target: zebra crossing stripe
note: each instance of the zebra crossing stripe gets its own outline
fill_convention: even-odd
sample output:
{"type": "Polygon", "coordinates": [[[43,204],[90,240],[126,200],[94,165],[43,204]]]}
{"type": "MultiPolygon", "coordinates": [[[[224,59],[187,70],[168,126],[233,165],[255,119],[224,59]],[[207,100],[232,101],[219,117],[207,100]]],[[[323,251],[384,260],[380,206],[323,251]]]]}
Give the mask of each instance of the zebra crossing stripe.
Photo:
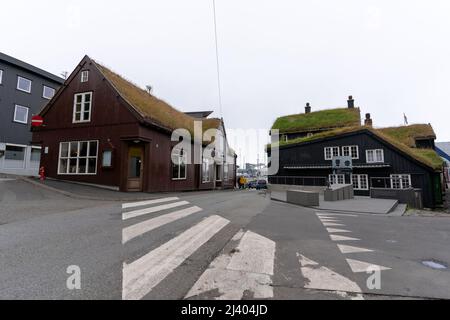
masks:
{"type": "Polygon", "coordinates": [[[190,256],[209,240],[231,221],[215,215],[207,218],[166,243],[133,262],[129,264],[124,264],[123,272],[122,297],[125,300],[137,300],[142,298],[146,295],[156,286],[179,266],[190,256]]]}
{"type": "Polygon", "coordinates": [[[275,250],[276,246],[275,242],[251,231],[247,231],[243,236],[239,233],[234,236],[233,241],[237,239],[241,238],[239,244],[232,254],[222,254],[211,263],[209,267],[202,275],[188,293],[185,298],[193,297],[211,291],[217,291],[219,295],[214,297],[216,299],[237,300],[242,299],[246,291],[252,292],[254,298],[258,299],[273,298],[272,276],[274,271],[275,250]]]}
{"type": "Polygon", "coordinates": [[[126,203],[122,204],[122,209],[132,208],[141,206],[145,206],[167,202],[179,200],[179,198],[177,197],[169,197],[167,198],[163,198],[151,200],[141,201],[140,202],[126,203]]]}
{"type": "Polygon", "coordinates": [[[335,235],[331,234],[330,237],[332,241],[358,241],[361,239],[350,237],[339,235],[335,235]]]}
{"type": "Polygon", "coordinates": [[[330,233],[351,233],[351,231],[343,229],[333,228],[327,228],[327,232],[330,233]]]}
{"type": "Polygon", "coordinates": [[[338,244],[338,247],[341,252],[341,253],[345,254],[350,253],[356,253],[369,252],[373,252],[374,250],[363,248],[351,246],[343,245],[338,244]]]}
{"type": "Polygon", "coordinates": [[[181,202],[177,202],[169,204],[161,205],[153,207],[137,210],[132,211],[123,213],[122,215],[122,219],[125,220],[141,216],[147,214],[178,207],[189,204],[189,202],[185,201],[179,201],[181,202]]]}
{"type": "Polygon", "coordinates": [[[128,227],[123,229],[122,234],[122,243],[124,244],[129,241],[150,231],[160,227],[164,225],[198,212],[202,210],[200,207],[194,206],[184,209],[180,210],[164,215],[156,217],[134,225],[128,227]]]}

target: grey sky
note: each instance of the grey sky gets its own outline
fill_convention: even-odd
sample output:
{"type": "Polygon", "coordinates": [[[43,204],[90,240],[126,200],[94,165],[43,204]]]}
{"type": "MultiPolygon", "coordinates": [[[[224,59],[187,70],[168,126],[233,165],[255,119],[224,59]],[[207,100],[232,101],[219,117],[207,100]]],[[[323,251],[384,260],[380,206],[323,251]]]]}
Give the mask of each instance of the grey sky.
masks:
{"type": "MultiPolygon", "coordinates": [[[[291,0],[266,1],[260,0],[216,0],[222,81],[223,113],[227,128],[269,128],[276,116],[302,112],[305,102],[310,102],[314,109],[345,106],[347,95],[352,94],[364,113],[371,112],[375,126],[402,125],[404,111],[411,123],[430,122],[434,127],[440,141],[450,140],[450,1],[374,0],[291,0]]],[[[216,109],[215,116],[219,116],[216,76],[212,0],[92,1],[17,1],[3,0],[1,7],[0,27],[2,31],[0,51],[57,74],[64,70],[71,71],[84,55],[88,54],[141,86],[152,84],[155,94],[183,111],[209,109],[216,109]]],[[[247,160],[256,161],[256,156],[247,154],[247,160]]]]}

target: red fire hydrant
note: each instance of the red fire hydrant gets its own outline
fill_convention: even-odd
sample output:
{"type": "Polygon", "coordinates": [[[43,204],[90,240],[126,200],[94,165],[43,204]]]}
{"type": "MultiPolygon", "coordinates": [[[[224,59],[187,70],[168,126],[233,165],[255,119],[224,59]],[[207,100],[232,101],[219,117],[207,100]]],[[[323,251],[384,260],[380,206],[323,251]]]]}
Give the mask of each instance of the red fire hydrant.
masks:
{"type": "Polygon", "coordinates": [[[40,167],[39,172],[40,180],[43,181],[45,180],[45,169],[42,165],[42,167],[40,167]]]}

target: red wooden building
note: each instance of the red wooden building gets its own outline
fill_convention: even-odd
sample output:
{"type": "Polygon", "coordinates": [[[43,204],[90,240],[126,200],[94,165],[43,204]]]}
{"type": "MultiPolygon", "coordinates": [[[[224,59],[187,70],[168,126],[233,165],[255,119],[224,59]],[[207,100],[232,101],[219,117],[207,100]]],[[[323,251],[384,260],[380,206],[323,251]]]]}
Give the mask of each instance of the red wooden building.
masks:
{"type": "MultiPolygon", "coordinates": [[[[33,144],[42,147],[41,164],[50,178],[107,186],[124,191],[164,192],[224,188],[233,188],[236,183],[236,155],[226,142],[225,126],[222,119],[204,117],[183,113],[88,57],[85,56],[58,92],[40,113],[44,120],[44,126],[33,129],[33,144]],[[203,132],[209,129],[217,129],[221,135],[215,139],[223,139],[223,149],[218,151],[223,162],[217,161],[201,155],[199,162],[189,164],[188,157],[194,160],[194,147],[188,152],[178,147],[179,142],[171,139],[173,131],[180,128],[185,129],[190,133],[194,133],[194,121],[201,124],[203,132]],[[176,154],[180,161],[173,163],[171,154],[176,154]]],[[[205,149],[208,142],[201,138],[200,151],[205,149]]]]}

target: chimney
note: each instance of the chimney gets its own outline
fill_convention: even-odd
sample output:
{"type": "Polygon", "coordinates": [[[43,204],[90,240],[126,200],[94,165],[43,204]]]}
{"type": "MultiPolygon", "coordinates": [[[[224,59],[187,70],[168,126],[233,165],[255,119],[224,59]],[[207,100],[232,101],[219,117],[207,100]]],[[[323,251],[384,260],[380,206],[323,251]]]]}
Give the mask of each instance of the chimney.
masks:
{"type": "Polygon", "coordinates": [[[365,126],[371,127],[373,126],[373,122],[371,118],[371,114],[370,113],[366,113],[365,120],[364,122],[365,126]]]}
{"type": "Polygon", "coordinates": [[[305,114],[307,114],[311,113],[311,108],[310,103],[307,103],[305,107],[305,114]]]}
{"type": "Polygon", "coordinates": [[[348,108],[352,108],[350,109],[354,108],[354,101],[352,96],[349,96],[348,101],[348,108]]]}

